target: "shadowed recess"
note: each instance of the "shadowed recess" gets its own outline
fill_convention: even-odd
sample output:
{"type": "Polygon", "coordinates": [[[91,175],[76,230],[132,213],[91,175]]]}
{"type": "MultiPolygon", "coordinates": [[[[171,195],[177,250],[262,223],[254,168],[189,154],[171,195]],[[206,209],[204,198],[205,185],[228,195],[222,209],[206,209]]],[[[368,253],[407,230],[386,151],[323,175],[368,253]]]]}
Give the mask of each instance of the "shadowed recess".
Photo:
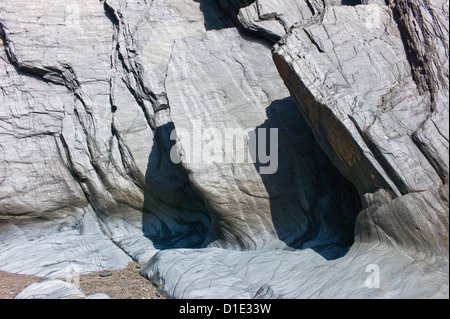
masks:
{"type": "Polygon", "coordinates": [[[193,0],[200,4],[200,9],[203,13],[205,22],[204,24],[206,30],[216,30],[223,29],[236,26],[232,18],[224,13],[221,8],[219,3],[215,0],[193,0]]]}
{"type": "MultiPolygon", "coordinates": [[[[255,130],[255,140],[250,140],[249,144],[259,140],[259,129],[278,129],[278,170],[273,174],[262,174],[261,178],[270,197],[270,207],[273,223],[280,240],[284,241],[289,247],[300,249],[310,248],[329,260],[342,257],[348,250],[353,243],[356,218],[361,209],[360,199],[356,189],[332,164],[315,140],[312,132],[290,96],[286,99],[274,101],[267,109],[268,120],[255,130]],[[291,189],[285,185],[295,185],[291,189]]],[[[258,171],[268,165],[260,163],[259,156],[253,160],[258,171]]],[[[270,145],[267,137],[266,151],[269,156],[270,145]]]]}
{"type": "Polygon", "coordinates": [[[192,189],[186,172],[181,164],[174,164],[170,158],[171,148],[175,145],[175,141],[169,138],[175,126],[170,122],[157,128],[155,132],[153,147],[149,155],[144,193],[144,205],[142,223],[142,229],[145,236],[151,239],[156,249],[187,248],[197,248],[202,246],[210,226],[209,214],[202,199],[192,189]]]}

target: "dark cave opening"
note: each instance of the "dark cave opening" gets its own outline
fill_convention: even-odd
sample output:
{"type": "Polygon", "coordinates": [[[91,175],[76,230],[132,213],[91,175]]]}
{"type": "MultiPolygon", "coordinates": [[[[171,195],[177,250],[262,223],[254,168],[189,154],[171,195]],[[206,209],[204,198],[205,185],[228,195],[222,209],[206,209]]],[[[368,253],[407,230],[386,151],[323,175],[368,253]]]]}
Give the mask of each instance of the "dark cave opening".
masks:
{"type": "Polygon", "coordinates": [[[172,163],[170,153],[176,142],[170,138],[175,128],[174,123],[170,122],[155,128],[153,146],[149,156],[145,179],[144,196],[144,204],[142,216],[142,229],[144,236],[150,238],[156,248],[161,250],[179,248],[201,248],[209,231],[210,223],[210,216],[203,199],[194,191],[189,182],[188,174],[181,163],[172,163]]]}
{"type": "MultiPolygon", "coordinates": [[[[312,249],[328,260],[339,258],[343,256],[354,242],[354,231],[356,219],[362,207],[359,195],[356,189],[339,171],[330,161],[315,139],[314,135],[291,97],[275,101],[266,110],[268,118],[265,122],[255,130],[255,139],[249,143],[257,143],[260,129],[278,129],[278,170],[273,174],[262,174],[261,178],[270,197],[270,207],[272,220],[278,236],[287,246],[296,249],[312,249]],[[294,187],[285,187],[289,184],[294,187]]],[[[255,166],[259,170],[263,165],[257,156],[255,166]]],[[[270,145],[266,145],[265,150],[270,149],[270,145]]]]}
{"type": "MultiPolygon", "coordinates": [[[[279,153],[280,169],[273,175],[260,175],[270,197],[270,213],[278,238],[292,249],[312,249],[328,260],[339,258],[345,254],[353,243],[355,222],[362,206],[357,190],[339,171],[331,162],[316,141],[313,133],[292,98],[288,97],[283,100],[274,101],[267,109],[267,121],[255,130],[255,136],[258,140],[258,128],[276,128],[280,131],[279,140],[280,144],[279,153]],[[287,191],[284,182],[292,183],[296,186],[287,191]]],[[[202,248],[211,226],[211,216],[203,199],[190,184],[188,174],[181,164],[175,164],[170,161],[170,150],[176,143],[170,139],[170,135],[175,128],[172,122],[156,128],[153,150],[150,154],[146,176],[143,222],[143,234],[150,238],[158,249],[188,248],[202,248]],[[158,213],[164,205],[166,211],[158,213]]],[[[245,4],[241,1],[194,0],[200,3],[200,8],[205,16],[205,29],[216,30],[236,26],[224,12],[224,5],[231,14],[245,4]]],[[[260,36],[240,33],[251,41],[262,41],[260,36]]],[[[259,170],[261,163],[256,160],[255,166],[259,170]]],[[[245,6],[253,3],[246,1],[245,6]]],[[[358,2],[349,0],[349,4],[358,2]]]]}
{"type": "MultiPolygon", "coordinates": [[[[274,174],[261,174],[261,179],[270,198],[270,216],[279,239],[292,249],[312,249],[326,259],[331,260],[343,257],[353,243],[355,222],[362,206],[356,188],[333,165],[315,140],[314,135],[291,97],[273,102],[266,110],[268,119],[255,130],[254,139],[248,139],[249,146],[258,140],[259,129],[278,129],[279,135],[278,158],[278,168],[274,174]]],[[[155,133],[154,147],[150,155],[146,177],[144,210],[142,227],[144,235],[151,239],[157,249],[194,248],[202,248],[210,230],[212,217],[203,199],[190,184],[188,174],[181,164],[174,164],[170,158],[170,151],[176,142],[169,138],[175,127],[171,122],[158,128],[155,133]]],[[[264,165],[256,158],[254,164],[258,171],[264,165]]],[[[267,144],[266,151],[270,148],[267,144]]]]}

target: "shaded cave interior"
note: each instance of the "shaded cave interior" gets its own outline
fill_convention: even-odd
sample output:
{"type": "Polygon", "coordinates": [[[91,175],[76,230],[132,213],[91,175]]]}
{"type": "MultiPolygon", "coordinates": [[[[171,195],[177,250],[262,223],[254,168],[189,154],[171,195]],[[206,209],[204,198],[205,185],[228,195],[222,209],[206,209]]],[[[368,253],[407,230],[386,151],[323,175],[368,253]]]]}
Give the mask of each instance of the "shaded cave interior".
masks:
{"type": "MultiPolygon", "coordinates": [[[[287,249],[312,249],[328,260],[343,257],[353,243],[356,218],[362,208],[360,198],[356,189],[333,165],[315,140],[314,135],[291,97],[275,101],[266,109],[268,119],[250,135],[258,139],[259,129],[279,129],[278,170],[273,174],[261,174],[261,180],[270,197],[270,215],[279,240],[285,243],[287,249]]],[[[154,146],[150,154],[146,176],[145,197],[143,217],[143,234],[151,239],[155,247],[160,250],[181,248],[203,248],[211,226],[211,215],[203,199],[190,184],[188,175],[182,164],[174,164],[170,158],[170,152],[176,141],[170,139],[170,134],[176,128],[172,122],[156,128],[154,146]],[[159,214],[153,212],[152,208],[156,199],[166,202],[171,209],[159,214]]],[[[258,172],[263,164],[256,158],[254,165],[258,172]]],[[[256,142],[249,138],[248,144],[256,142]]],[[[271,147],[266,144],[266,151],[271,147]]]]}
{"type": "MultiPolygon", "coordinates": [[[[279,168],[275,174],[261,175],[261,179],[270,197],[270,215],[279,240],[285,243],[287,249],[312,249],[329,261],[344,256],[353,243],[356,218],[362,208],[360,197],[356,189],[339,171],[331,162],[315,140],[313,133],[291,97],[287,97],[283,100],[275,101],[266,108],[267,120],[256,129],[254,136],[258,136],[258,128],[277,128],[279,132],[279,168]],[[291,189],[286,188],[285,181],[296,186],[291,189]]],[[[211,226],[211,215],[203,199],[191,185],[186,171],[182,164],[174,164],[170,158],[170,153],[176,142],[169,137],[175,127],[172,122],[157,128],[154,134],[154,145],[149,155],[144,194],[144,204],[142,228],[144,235],[151,239],[156,249],[203,248],[211,226]],[[162,213],[155,213],[153,209],[156,198],[174,208],[162,213]]],[[[200,3],[200,7],[205,17],[205,29],[211,30],[237,26],[232,17],[239,8],[250,4],[255,1],[227,1],[195,0],[200,3]],[[224,6],[228,6],[229,16],[224,15],[224,6]]],[[[261,42],[261,37],[241,30],[245,36],[261,42]]],[[[262,164],[256,161],[255,166],[258,170],[262,164]]],[[[349,0],[350,4],[358,2],[349,0]]]]}

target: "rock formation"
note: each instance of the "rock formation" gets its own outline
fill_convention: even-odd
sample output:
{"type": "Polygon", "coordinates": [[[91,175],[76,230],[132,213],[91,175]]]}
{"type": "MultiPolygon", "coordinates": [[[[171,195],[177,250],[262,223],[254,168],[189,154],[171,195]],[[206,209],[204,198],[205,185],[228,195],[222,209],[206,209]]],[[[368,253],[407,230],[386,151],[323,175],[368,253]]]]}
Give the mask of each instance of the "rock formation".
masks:
{"type": "Polygon", "coordinates": [[[34,283],[28,286],[17,295],[14,299],[111,299],[110,296],[102,293],[94,294],[87,297],[82,290],[74,284],[57,279],[47,279],[40,282],[34,283]]]}
{"type": "Polygon", "coordinates": [[[0,270],[55,278],[105,269],[120,269],[133,259],[146,264],[141,273],[172,298],[448,298],[449,117],[448,86],[448,4],[442,0],[343,1],[339,0],[240,1],[236,0],[127,0],[29,1],[5,0],[0,5],[0,106],[0,270]]]}

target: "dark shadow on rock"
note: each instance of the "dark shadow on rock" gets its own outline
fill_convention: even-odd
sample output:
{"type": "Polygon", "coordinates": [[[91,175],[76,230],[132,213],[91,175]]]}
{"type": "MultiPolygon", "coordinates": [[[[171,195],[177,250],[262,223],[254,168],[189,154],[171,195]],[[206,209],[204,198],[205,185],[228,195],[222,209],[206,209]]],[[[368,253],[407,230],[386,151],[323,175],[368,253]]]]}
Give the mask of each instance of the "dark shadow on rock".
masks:
{"type": "Polygon", "coordinates": [[[361,5],[362,3],[362,1],[360,0],[342,0],[341,3],[343,5],[352,6],[361,5]]]}
{"type": "Polygon", "coordinates": [[[149,156],[145,180],[142,226],[144,236],[150,238],[157,249],[189,248],[200,248],[207,235],[210,225],[209,214],[202,199],[194,191],[189,183],[188,176],[182,165],[173,163],[170,157],[170,152],[176,141],[169,139],[174,128],[174,124],[170,122],[157,128],[154,134],[153,146],[149,156]]]}
{"type": "Polygon", "coordinates": [[[221,8],[226,12],[234,19],[236,19],[240,9],[248,6],[254,3],[257,0],[217,0],[220,5],[221,8]]]}
{"type": "MultiPolygon", "coordinates": [[[[266,189],[270,197],[270,206],[273,223],[280,240],[290,247],[297,249],[311,248],[328,260],[339,258],[345,254],[353,243],[354,239],[354,227],[357,216],[361,209],[361,205],[358,193],[354,186],[342,176],[340,172],[332,164],[314,139],[314,135],[296,106],[291,97],[275,101],[266,109],[268,118],[265,123],[256,129],[254,134],[249,141],[250,146],[258,140],[263,131],[258,129],[266,129],[269,137],[269,129],[278,129],[278,167],[274,174],[261,174],[261,169],[269,165],[260,161],[258,156],[254,158],[255,166],[260,174],[266,189]]],[[[266,154],[273,156],[270,152],[269,138],[267,137],[266,148],[266,154]]],[[[259,144],[257,149],[263,145],[259,144]]]]}
{"type": "Polygon", "coordinates": [[[239,9],[247,6],[253,3],[256,0],[193,0],[196,2],[200,3],[200,9],[203,13],[205,22],[204,23],[206,30],[219,30],[229,28],[236,28],[242,37],[248,41],[258,42],[258,43],[262,44],[271,50],[276,41],[274,41],[257,32],[250,31],[242,26],[238,19],[239,9]]]}
{"type": "Polygon", "coordinates": [[[229,15],[226,14],[217,0],[193,0],[200,4],[200,9],[204,16],[205,23],[204,23],[206,30],[216,30],[223,29],[235,26],[234,22],[229,15]]]}

